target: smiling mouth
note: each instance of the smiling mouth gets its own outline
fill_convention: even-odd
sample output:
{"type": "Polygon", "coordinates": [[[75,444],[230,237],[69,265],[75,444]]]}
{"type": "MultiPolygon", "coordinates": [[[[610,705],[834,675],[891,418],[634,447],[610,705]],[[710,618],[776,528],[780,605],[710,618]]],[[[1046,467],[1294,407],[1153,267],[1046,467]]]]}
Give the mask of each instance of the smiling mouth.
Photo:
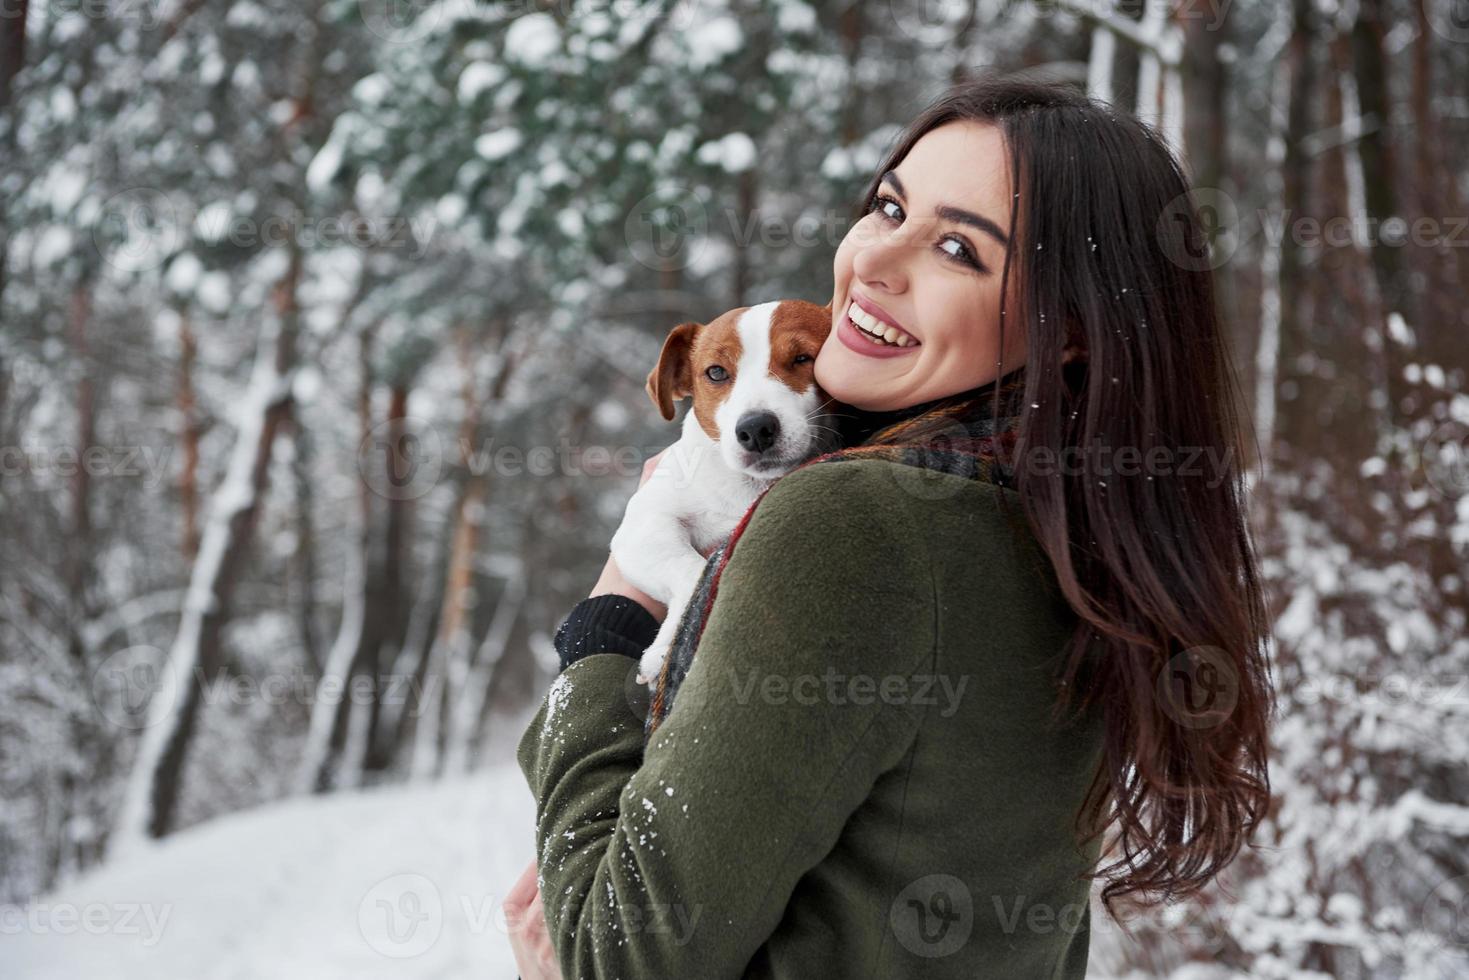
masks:
{"type": "Polygon", "coordinates": [[[909,334],[874,317],[852,301],[847,308],[847,316],[856,327],[876,343],[897,347],[918,346],[919,342],[909,334]]]}

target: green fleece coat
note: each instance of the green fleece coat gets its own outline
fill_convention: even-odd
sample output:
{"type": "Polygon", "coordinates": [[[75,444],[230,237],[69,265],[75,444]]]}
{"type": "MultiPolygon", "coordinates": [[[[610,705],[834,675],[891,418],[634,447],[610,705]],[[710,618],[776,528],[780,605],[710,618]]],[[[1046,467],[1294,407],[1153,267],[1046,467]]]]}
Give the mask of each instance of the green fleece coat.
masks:
{"type": "Polygon", "coordinates": [[[1076,618],[1060,598],[1050,567],[1021,519],[1014,490],[874,458],[806,467],[779,481],[760,502],[726,566],[696,657],[666,720],[644,748],[647,693],[635,680],[637,662],[617,653],[592,653],[560,674],[518,745],[518,761],[536,798],[540,883],[549,930],[566,978],[975,978],[1083,980],[1091,925],[1086,873],[1097,864],[1097,841],[1080,848],[1072,824],[1103,751],[1098,712],[1063,727],[1051,720],[1061,651],[1076,618]],[[997,494],[1009,495],[1011,516],[1001,512],[997,494]]]}

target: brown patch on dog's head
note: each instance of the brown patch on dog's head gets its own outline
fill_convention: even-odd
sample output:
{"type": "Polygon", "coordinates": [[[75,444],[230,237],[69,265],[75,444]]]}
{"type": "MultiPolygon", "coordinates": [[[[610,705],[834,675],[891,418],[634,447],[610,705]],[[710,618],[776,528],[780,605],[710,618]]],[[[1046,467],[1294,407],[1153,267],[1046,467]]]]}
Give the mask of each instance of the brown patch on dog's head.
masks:
{"type": "Polygon", "coordinates": [[[771,335],[772,353],[771,374],[795,391],[804,392],[816,385],[814,374],[814,361],[831,331],[832,304],[821,305],[799,300],[785,300],[778,305],[772,317],[771,335]],[[797,358],[803,355],[811,359],[796,363],[797,358]]]}

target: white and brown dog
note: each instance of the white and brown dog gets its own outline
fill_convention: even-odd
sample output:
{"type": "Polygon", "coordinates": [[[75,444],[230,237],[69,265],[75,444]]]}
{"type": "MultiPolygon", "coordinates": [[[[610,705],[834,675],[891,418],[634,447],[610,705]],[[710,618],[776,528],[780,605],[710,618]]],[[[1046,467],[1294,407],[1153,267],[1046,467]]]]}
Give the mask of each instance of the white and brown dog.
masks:
{"type": "Polygon", "coordinates": [[[650,478],[630,499],[622,522],[611,543],[612,555],[628,581],[668,607],[667,619],[640,662],[639,681],[654,684],[706,564],[705,554],[725,540],[763,489],[801,463],[836,446],[832,401],[814,381],[814,361],[831,330],[831,306],[787,299],[734,309],[705,324],[687,321],[674,328],[665,341],[658,364],[648,377],[647,392],[666,420],[675,419],[675,402],[691,396],[693,405],[683,420],[681,438],[666,451],[650,478]]]}

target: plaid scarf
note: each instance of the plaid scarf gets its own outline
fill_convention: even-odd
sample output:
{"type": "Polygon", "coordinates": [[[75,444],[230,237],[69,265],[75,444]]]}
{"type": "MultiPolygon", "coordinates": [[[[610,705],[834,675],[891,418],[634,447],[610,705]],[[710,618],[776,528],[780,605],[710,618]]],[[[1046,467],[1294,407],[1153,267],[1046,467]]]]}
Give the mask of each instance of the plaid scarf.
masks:
{"type": "MultiPolygon", "coordinates": [[[[1020,418],[1018,405],[1024,386],[1023,366],[999,379],[999,415],[991,415],[996,382],[896,413],[865,413],[868,419],[893,420],[868,436],[868,444],[856,444],[811,458],[793,469],[852,460],[881,459],[934,472],[1012,487],[1015,473],[1006,460],[1012,459],[1020,418]],[[910,439],[906,435],[934,425],[942,426],[937,433],[910,439]],[[883,444],[869,444],[881,437],[883,444]]],[[[720,578],[731,554],[768,488],[752,503],[729,537],[710,554],[694,595],[684,613],[654,688],[649,713],[645,723],[645,741],[669,714],[675,694],[687,674],[717,594],[720,578]]]]}

